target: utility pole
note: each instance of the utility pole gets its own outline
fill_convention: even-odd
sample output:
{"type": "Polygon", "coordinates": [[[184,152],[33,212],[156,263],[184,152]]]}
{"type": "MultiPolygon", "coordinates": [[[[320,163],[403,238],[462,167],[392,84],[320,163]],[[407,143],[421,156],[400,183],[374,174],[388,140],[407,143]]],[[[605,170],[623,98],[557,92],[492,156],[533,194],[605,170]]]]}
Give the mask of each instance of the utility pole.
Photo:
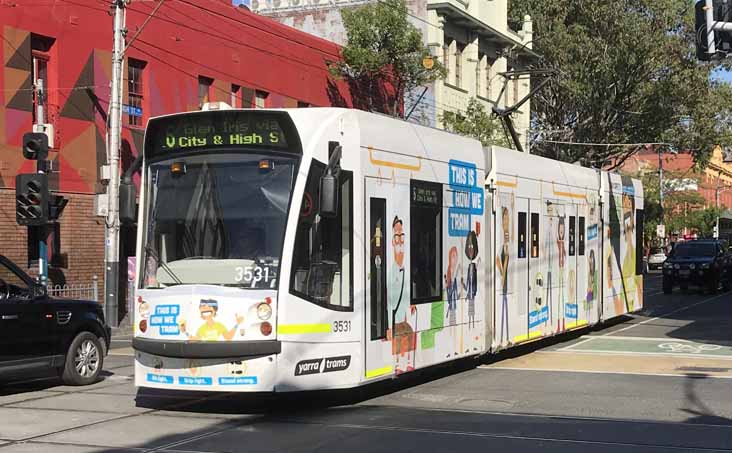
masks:
{"type": "MultiPolygon", "coordinates": [[[[45,286],[47,283],[48,274],[47,229],[45,225],[31,227],[37,229],[39,239],[38,252],[38,269],[39,273],[38,278],[40,283],[45,286]]],[[[44,131],[44,103],[45,99],[44,80],[38,78],[36,88],[36,127],[38,131],[44,131]]],[[[37,168],[37,173],[47,173],[47,162],[45,158],[38,160],[36,164],[37,168]]]]}
{"type": "Polygon", "coordinates": [[[121,136],[121,110],[122,74],[125,25],[124,20],[125,0],[113,0],[112,5],[114,9],[114,37],[112,61],[112,78],[108,134],[109,182],[107,188],[108,211],[105,223],[105,313],[108,324],[116,327],[118,323],[119,269],[119,233],[120,229],[119,214],[119,186],[120,182],[119,155],[121,136]]]}
{"type": "Polygon", "coordinates": [[[663,176],[663,169],[662,150],[661,146],[657,146],[658,152],[659,174],[659,191],[660,211],[660,215],[661,223],[665,225],[664,218],[664,199],[663,176]]]}

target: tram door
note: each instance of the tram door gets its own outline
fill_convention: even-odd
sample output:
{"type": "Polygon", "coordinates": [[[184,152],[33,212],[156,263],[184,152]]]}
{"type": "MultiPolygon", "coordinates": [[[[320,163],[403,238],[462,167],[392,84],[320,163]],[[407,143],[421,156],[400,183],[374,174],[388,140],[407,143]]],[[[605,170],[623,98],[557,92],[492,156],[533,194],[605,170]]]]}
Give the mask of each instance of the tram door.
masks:
{"type": "Polygon", "coordinates": [[[572,329],[577,327],[580,320],[585,317],[580,315],[578,307],[578,298],[579,288],[578,284],[577,249],[577,205],[573,204],[568,204],[566,208],[566,255],[566,287],[564,307],[565,325],[565,329],[572,329]]]}
{"type": "Polygon", "coordinates": [[[393,312],[402,305],[409,306],[409,241],[407,235],[409,231],[408,207],[406,212],[399,212],[400,207],[409,206],[409,186],[394,185],[391,180],[382,180],[375,178],[365,178],[365,212],[367,241],[365,289],[366,293],[365,360],[364,375],[366,379],[378,378],[393,373],[395,364],[392,336],[393,312]]]}
{"type": "Polygon", "coordinates": [[[545,291],[546,283],[546,276],[542,268],[542,259],[546,259],[542,253],[541,210],[541,201],[536,199],[529,199],[528,235],[528,286],[529,290],[528,307],[528,330],[530,339],[544,336],[547,331],[549,316],[548,302],[545,291]]]}

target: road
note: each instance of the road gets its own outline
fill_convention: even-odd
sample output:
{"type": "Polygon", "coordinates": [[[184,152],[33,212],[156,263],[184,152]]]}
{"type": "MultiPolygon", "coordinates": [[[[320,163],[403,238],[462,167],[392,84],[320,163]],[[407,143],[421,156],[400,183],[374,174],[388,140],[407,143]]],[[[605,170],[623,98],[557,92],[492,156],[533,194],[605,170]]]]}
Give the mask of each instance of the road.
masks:
{"type": "Polygon", "coordinates": [[[246,395],[176,394],[137,390],[132,386],[132,359],[124,341],[117,342],[106,363],[104,380],[87,388],[69,388],[45,378],[15,383],[0,389],[0,453],[21,452],[87,453],[92,452],[322,452],[469,451],[630,452],[732,451],[732,293],[709,295],[693,292],[661,295],[659,275],[651,275],[645,280],[646,306],[642,313],[624,319],[616,325],[578,333],[575,337],[525,347],[481,362],[466,361],[454,366],[430,370],[402,382],[394,382],[356,392],[325,393],[265,398],[252,402],[246,395]]]}

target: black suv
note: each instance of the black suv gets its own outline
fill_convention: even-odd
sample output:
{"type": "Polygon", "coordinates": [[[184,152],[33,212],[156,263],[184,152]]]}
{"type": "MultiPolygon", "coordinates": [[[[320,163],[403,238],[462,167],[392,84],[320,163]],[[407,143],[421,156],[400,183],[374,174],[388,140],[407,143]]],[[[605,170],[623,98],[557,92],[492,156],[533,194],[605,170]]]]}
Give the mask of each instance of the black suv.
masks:
{"type": "Polygon", "coordinates": [[[707,289],[711,292],[716,292],[721,282],[724,291],[730,290],[732,274],[730,273],[732,262],[730,255],[726,250],[723,242],[715,240],[692,240],[678,243],[663,264],[663,290],[664,294],[670,294],[674,286],[678,286],[685,291],[690,285],[699,286],[707,289]]]}
{"type": "Polygon", "coordinates": [[[0,254],[0,378],[5,378],[25,376],[44,369],[55,369],[67,385],[86,385],[96,381],[102,368],[104,358],[110,345],[110,329],[105,323],[101,307],[96,302],[77,300],[55,299],[48,296],[45,287],[37,283],[10,260],[0,254]]]}

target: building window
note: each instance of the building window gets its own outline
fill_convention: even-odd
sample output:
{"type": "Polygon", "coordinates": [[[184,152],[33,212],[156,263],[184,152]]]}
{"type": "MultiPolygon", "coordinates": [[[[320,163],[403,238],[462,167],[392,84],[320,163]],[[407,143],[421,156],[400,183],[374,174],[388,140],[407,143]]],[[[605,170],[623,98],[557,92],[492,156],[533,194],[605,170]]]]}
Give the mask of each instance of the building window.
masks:
{"type": "Polygon", "coordinates": [[[492,100],[491,95],[492,97],[492,65],[490,61],[486,61],[486,85],[485,94],[487,99],[492,100]]]}
{"type": "Polygon", "coordinates": [[[256,90],[255,103],[255,107],[258,108],[266,108],[267,100],[269,94],[267,92],[259,90],[256,90]]]}
{"type": "Polygon", "coordinates": [[[464,47],[463,45],[458,44],[456,45],[455,64],[455,86],[462,89],[462,55],[464,47]]]}
{"type": "Polygon", "coordinates": [[[33,98],[33,110],[32,114],[34,123],[40,122],[45,124],[49,123],[49,96],[50,76],[51,59],[50,52],[55,39],[33,34],[31,36],[32,62],[32,78],[34,91],[33,98]],[[39,106],[43,106],[42,113],[42,118],[38,119],[39,110],[39,106]],[[43,98],[40,97],[39,92],[42,88],[43,98]]]}
{"type": "Polygon", "coordinates": [[[198,93],[199,109],[206,103],[210,101],[211,89],[213,83],[213,79],[203,76],[198,76],[198,93]]]}
{"type": "MultiPolygon", "coordinates": [[[[442,185],[438,183],[411,180],[410,226],[410,249],[411,297],[413,303],[440,301],[442,296],[442,185]]],[[[393,238],[395,242],[398,238],[393,238]]]]}
{"type": "Polygon", "coordinates": [[[236,108],[242,108],[241,86],[234,84],[231,85],[230,99],[230,103],[231,107],[236,108]]]}
{"type": "Polygon", "coordinates": [[[310,107],[310,104],[306,102],[300,101],[297,102],[297,107],[300,108],[305,108],[310,107]]]}
{"type": "Polygon", "coordinates": [[[128,61],[128,94],[127,105],[124,110],[127,114],[128,121],[128,125],[133,126],[143,126],[143,101],[144,97],[143,90],[143,73],[146,63],[142,61],[130,58],[128,61]]]}
{"type": "Polygon", "coordinates": [[[290,292],[308,301],[332,310],[341,311],[353,311],[353,265],[352,224],[353,220],[352,173],[341,169],[339,177],[340,183],[339,209],[336,217],[320,217],[319,212],[319,193],[320,181],[326,167],[323,163],[313,160],[310,169],[301,206],[295,241],[298,245],[294,250],[290,287],[290,292]]]}

